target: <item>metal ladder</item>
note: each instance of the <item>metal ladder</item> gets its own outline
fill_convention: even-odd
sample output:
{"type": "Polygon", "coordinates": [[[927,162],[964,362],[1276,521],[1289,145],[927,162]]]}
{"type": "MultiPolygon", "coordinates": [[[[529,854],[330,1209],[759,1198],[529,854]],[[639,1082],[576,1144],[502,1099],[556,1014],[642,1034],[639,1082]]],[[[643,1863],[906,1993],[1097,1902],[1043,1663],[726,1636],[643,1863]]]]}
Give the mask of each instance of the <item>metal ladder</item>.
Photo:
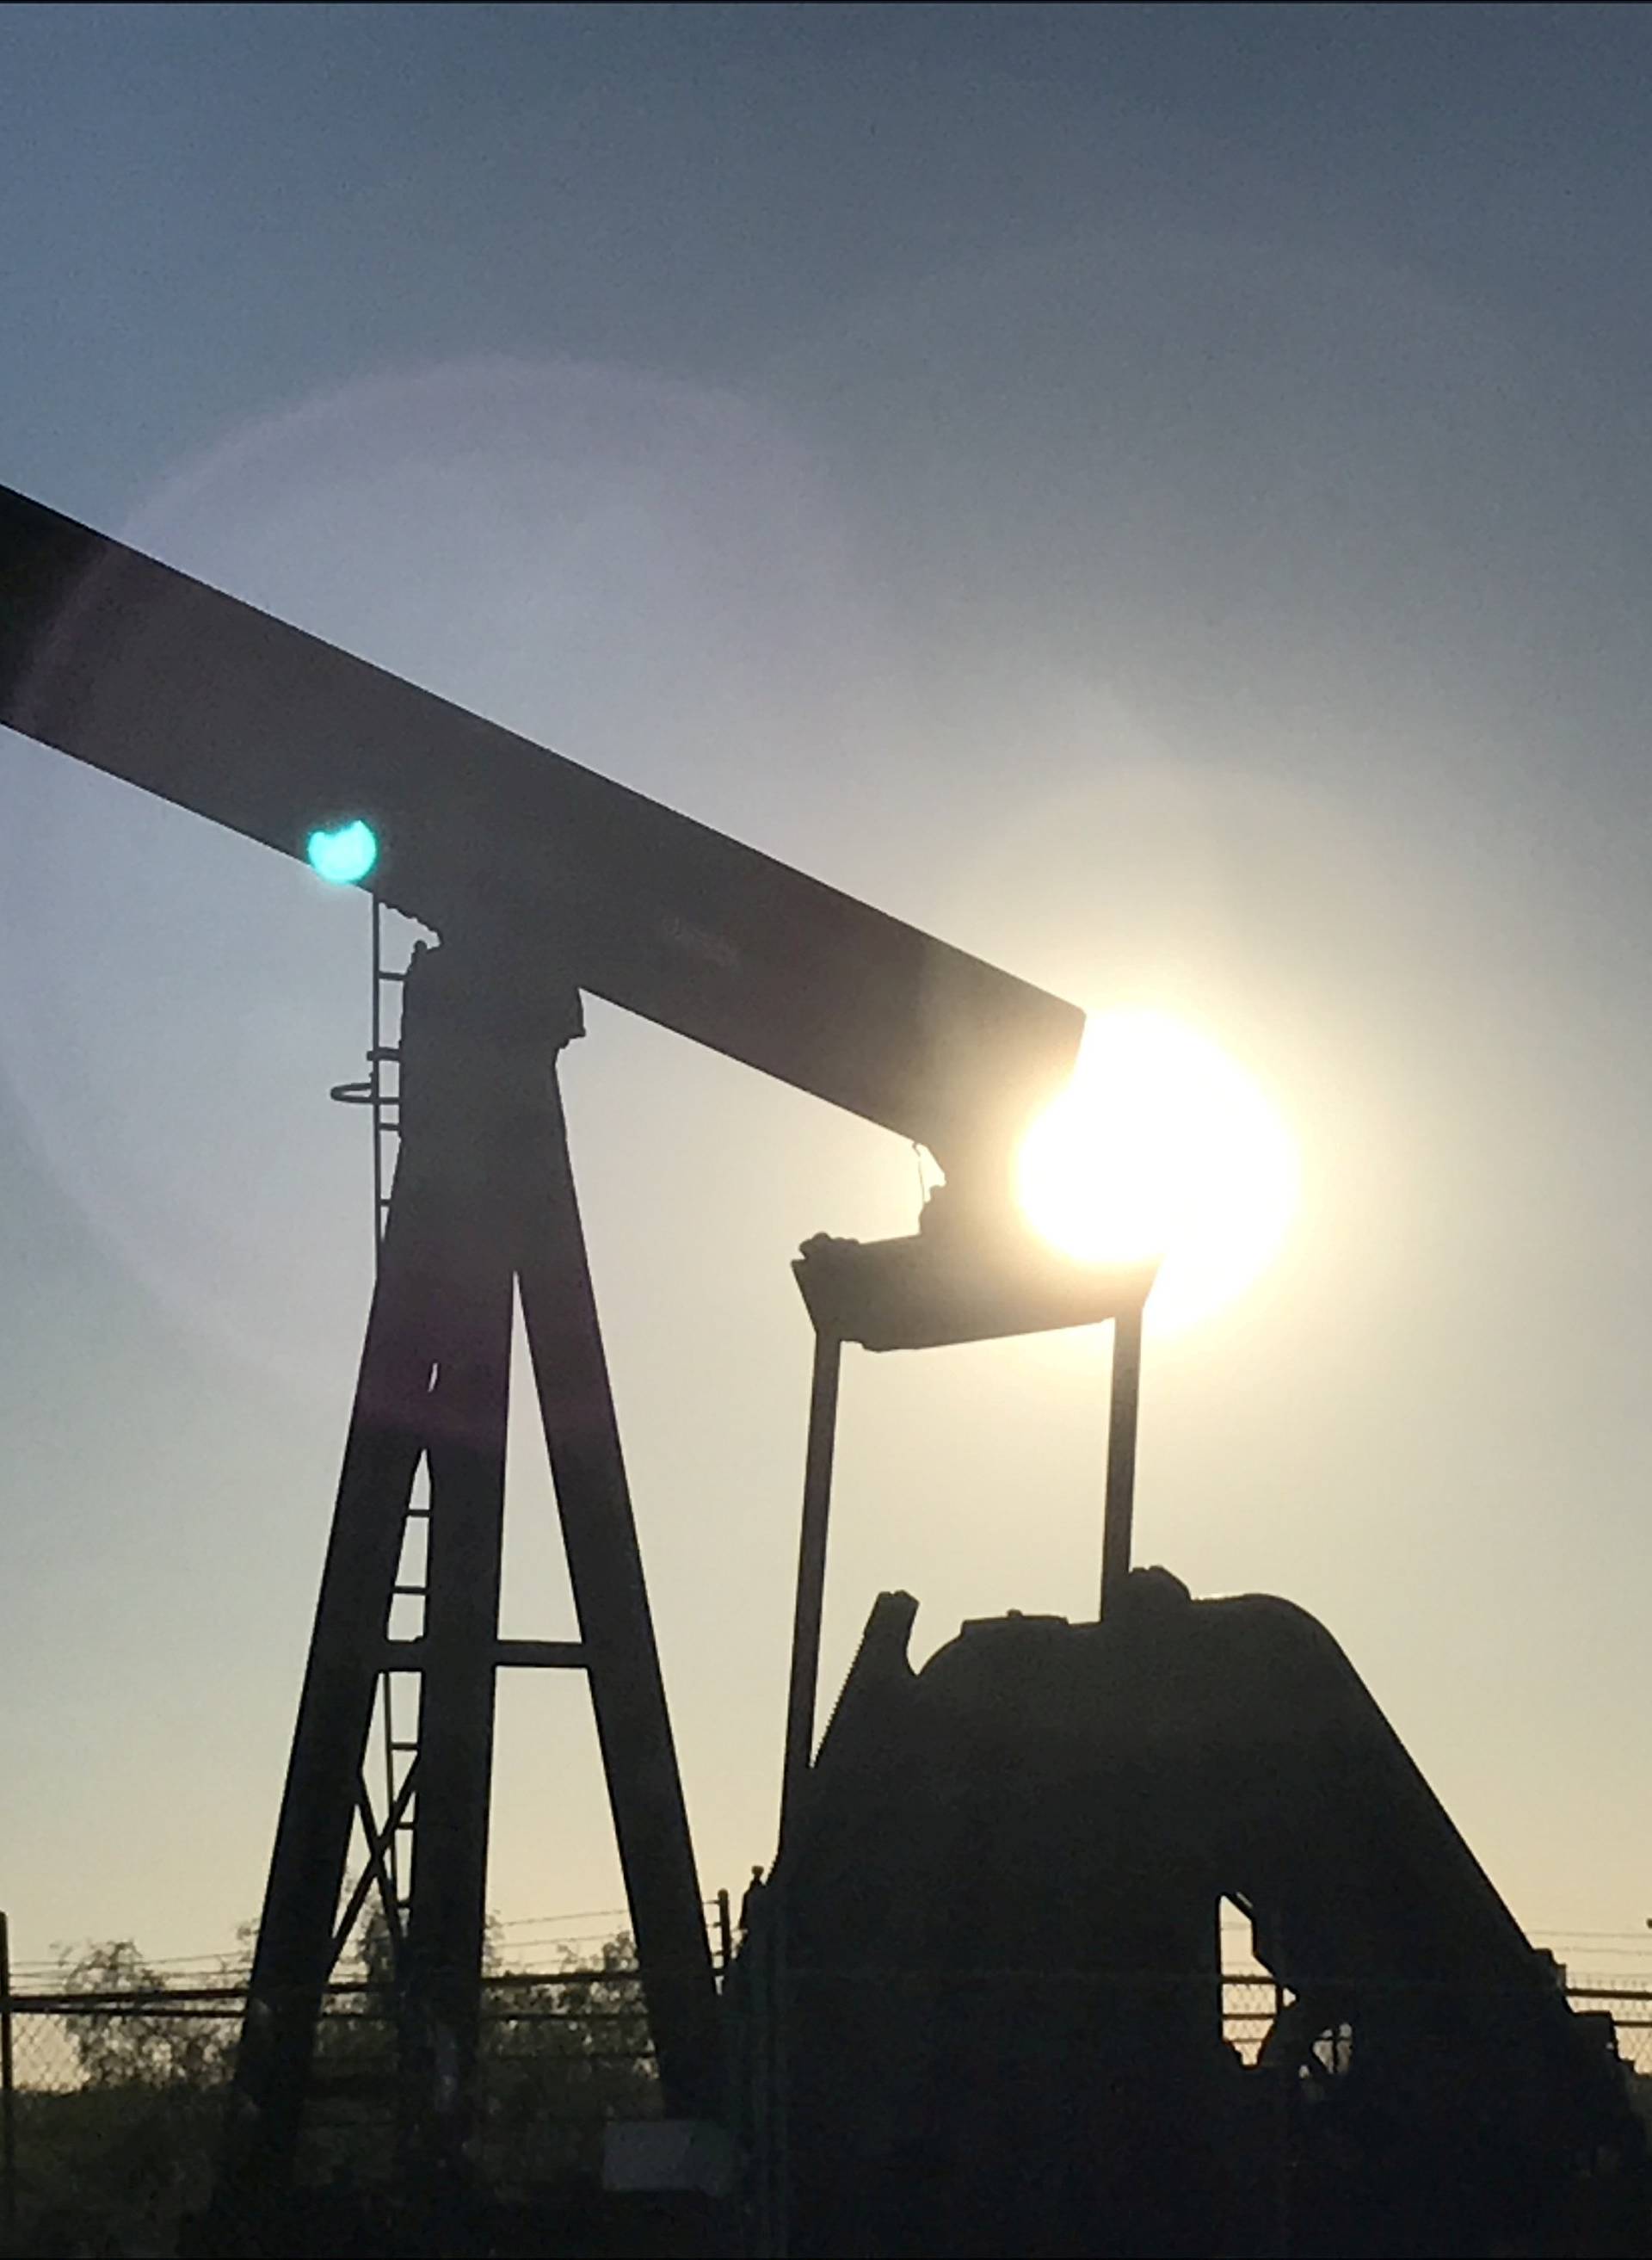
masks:
{"type": "MultiPolygon", "coordinates": [[[[382,1829],[383,1862],[390,1888],[382,1897],[393,1953],[398,1957],[405,1933],[411,1877],[403,1846],[412,1832],[417,1785],[413,1778],[418,1754],[419,1697],[416,1674],[386,1669],[381,1677],[379,1709],[383,1768],[383,1807],[376,1816],[365,1775],[358,1803],[361,1825],[369,1839],[382,1829]],[[397,1677],[411,1678],[417,1684],[403,1695],[414,1714],[398,1724],[395,1685],[397,1677]]],[[[406,970],[390,969],[385,963],[383,905],[375,896],[371,903],[371,1020],[367,1077],[332,1087],[329,1097],[338,1103],[370,1108],[372,1137],[375,1262],[376,1272],[389,1210],[396,1148],[401,1134],[401,1000],[406,970]]],[[[418,1625],[401,1628],[411,1637],[422,1636],[426,1591],[424,1534],[416,1526],[429,1523],[429,1505],[418,1503],[417,1491],[408,1508],[392,1601],[417,1604],[418,1625]]],[[[356,1894],[340,1934],[340,1946],[365,1894],[356,1894]]]]}

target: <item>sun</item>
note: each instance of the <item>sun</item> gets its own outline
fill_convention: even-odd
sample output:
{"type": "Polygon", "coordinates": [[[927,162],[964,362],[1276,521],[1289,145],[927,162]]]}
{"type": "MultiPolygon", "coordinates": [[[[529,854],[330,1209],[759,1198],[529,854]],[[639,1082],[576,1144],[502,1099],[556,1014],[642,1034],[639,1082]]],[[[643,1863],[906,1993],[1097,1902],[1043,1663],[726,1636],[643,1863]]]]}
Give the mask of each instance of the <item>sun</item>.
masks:
{"type": "Polygon", "coordinates": [[[1284,1120],[1250,1075],[1212,1040],[1169,1016],[1153,1011],[1115,1011],[1091,1019],[1072,1082],[1027,1133],[1019,1160],[1019,1196],[1031,1224],[1049,1242],[1080,1261],[1127,1263],[1162,1259],[1148,1311],[1153,1332],[1177,1332],[1233,1301],[1268,1267],[1284,1241],[1298,1204],[1298,1145],[1284,1120]]]}

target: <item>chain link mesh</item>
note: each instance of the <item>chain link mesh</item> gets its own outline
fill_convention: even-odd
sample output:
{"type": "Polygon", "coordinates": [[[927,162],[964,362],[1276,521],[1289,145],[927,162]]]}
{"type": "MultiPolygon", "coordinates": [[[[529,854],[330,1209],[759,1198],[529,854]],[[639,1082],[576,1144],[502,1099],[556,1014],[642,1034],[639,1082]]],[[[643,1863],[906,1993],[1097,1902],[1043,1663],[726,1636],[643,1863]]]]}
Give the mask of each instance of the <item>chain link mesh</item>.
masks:
{"type": "MultiPolygon", "coordinates": [[[[206,2205],[244,2000],[238,1988],[176,1990],[136,1995],[13,1996],[14,2221],[9,2249],[18,2255],[175,2253],[181,2221],[206,2205]]],[[[487,1986],[481,2051],[479,2169],[483,2185],[504,2198],[599,2171],[603,2126],[657,2112],[658,2084],[635,1968],[614,1959],[610,1967],[509,1977],[487,1986]]],[[[385,1996],[359,1985],[330,1992],[318,2033],[316,2086],[299,2164],[311,2186],[374,2185],[394,2174],[394,2022],[385,1996]]],[[[1611,2015],[1636,2102],[1652,2122],[1652,1992],[1643,1978],[1571,1975],[1566,1992],[1577,2010],[1611,2015]]],[[[1230,1975],[1224,1979],[1223,2033],[1245,2061],[1253,2063],[1284,1997],[1265,1976],[1230,1975]]]]}

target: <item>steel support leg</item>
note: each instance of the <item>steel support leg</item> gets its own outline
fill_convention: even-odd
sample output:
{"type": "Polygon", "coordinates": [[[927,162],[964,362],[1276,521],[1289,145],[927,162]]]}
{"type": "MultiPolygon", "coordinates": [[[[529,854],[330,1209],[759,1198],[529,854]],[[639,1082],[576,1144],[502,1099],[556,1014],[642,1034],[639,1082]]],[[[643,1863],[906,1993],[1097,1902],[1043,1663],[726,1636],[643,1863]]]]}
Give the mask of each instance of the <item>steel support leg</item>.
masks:
{"type": "Polygon", "coordinates": [[[418,1190],[415,1185],[393,1212],[369,1319],[251,1974],[226,2137],[225,2178],[232,2185],[280,2183],[289,2173],[296,2149],[321,1997],[333,1963],[333,1935],[408,1502],[423,1446],[432,1362],[420,1291],[418,1190]]]}
{"type": "Polygon", "coordinates": [[[451,1269],[454,1298],[441,1318],[444,1341],[431,1400],[430,1495],[415,1825],[406,1946],[402,1969],[402,2130],[410,2178],[437,2191],[460,2193],[472,2178],[477,2108],[477,2073],[497,1654],[513,1277],[502,1234],[483,1187],[481,1198],[465,1203],[463,1248],[451,1269]]]}
{"type": "Polygon", "coordinates": [[[1104,1520],[1100,1610],[1104,1613],[1110,1596],[1121,1592],[1131,1566],[1134,1505],[1143,1312],[1140,1303],[1119,1313],[1114,1323],[1104,1520]]]}
{"type": "Polygon", "coordinates": [[[518,1282],[526,1331],[531,1353],[642,1981],[669,2109],[682,2115],[719,2117],[723,2105],[723,2074],[715,1989],[686,1813],[569,1156],[561,1096],[553,1078],[542,1124],[519,1175],[518,1282]]]}
{"type": "Polygon", "coordinates": [[[779,1842],[783,1846],[799,1808],[812,1757],[837,1412],[842,1344],[837,1334],[817,1329],[812,1371],[783,1759],[779,1842]]]}

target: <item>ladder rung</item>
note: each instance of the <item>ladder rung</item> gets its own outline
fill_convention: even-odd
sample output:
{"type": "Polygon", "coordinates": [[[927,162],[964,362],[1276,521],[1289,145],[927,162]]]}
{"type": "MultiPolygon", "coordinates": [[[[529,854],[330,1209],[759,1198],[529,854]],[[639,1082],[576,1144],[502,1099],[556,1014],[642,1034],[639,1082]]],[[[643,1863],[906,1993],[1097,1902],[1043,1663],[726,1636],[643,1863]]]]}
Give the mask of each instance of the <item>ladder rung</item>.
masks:
{"type": "Polygon", "coordinates": [[[397,1584],[392,1590],[394,1597],[427,1597],[427,1589],[425,1585],[397,1584]]]}
{"type": "Polygon", "coordinates": [[[400,1753],[416,1752],[419,1746],[417,1741],[392,1741],[389,1746],[392,1752],[400,1753]]]}
{"type": "Polygon", "coordinates": [[[586,1652],[582,1642],[576,1641],[508,1639],[496,1642],[495,1659],[499,1665],[577,1669],[588,1668],[586,1652]]]}

